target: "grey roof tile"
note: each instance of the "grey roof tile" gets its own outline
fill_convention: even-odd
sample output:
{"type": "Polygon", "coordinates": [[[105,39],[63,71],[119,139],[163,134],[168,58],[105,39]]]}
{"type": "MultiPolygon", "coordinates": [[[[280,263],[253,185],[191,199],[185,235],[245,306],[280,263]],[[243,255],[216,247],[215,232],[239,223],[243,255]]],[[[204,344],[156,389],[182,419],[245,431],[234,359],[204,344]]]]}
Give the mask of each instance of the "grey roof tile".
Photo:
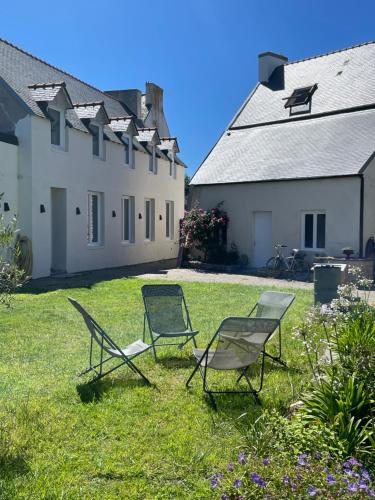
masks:
{"type": "Polygon", "coordinates": [[[151,142],[155,142],[155,144],[159,144],[160,142],[159,136],[156,128],[148,128],[146,129],[139,129],[137,139],[139,142],[143,142],[147,143],[151,142]]]}
{"type": "Polygon", "coordinates": [[[368,110],[335,115],[312,119],[231,131],[224,134],[198,170],[191,181],[192,185],[243,182],[250,182],[275,180],[353,175],[358,174],[365,163],[375,150],[375,110],[368,110]]]}

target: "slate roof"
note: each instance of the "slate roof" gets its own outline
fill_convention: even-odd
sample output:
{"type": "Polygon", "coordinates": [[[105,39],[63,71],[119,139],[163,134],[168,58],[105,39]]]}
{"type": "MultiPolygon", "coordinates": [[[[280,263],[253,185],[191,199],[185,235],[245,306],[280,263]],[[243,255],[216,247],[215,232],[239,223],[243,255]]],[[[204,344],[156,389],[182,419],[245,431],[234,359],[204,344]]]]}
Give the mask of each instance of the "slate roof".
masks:
{"type": "Polygon", "coordinates": [[[51,83],[37,84],[29,85],[29,88],[31,96],[35,102],[49,102],[53,101],[60,92],[64,92],[67,100],[69,103],[71,109],[74,105],[71,103],[69,95],[66,91],[66,87],[64,82],[59,83],[51,83]]]}
{"type": "Polygon", "coordinates": [[[135,127],[133,123],[133,119],[128,117],[125,117],[121,118],[116,118],[111,119],[110,125],[111,129],[115,132],[119,132],[126,133],[135,127]]]}
{"type": "Polygon", "coordinates": [[[370,110],[300,121],[296,121],[264,127],[236,130],[224,134],[192,180],[193,185],[241,182],[248,182],[342,176],[358,174],[365,163],[375,150],[375,110],[370,110]]]}
{"type": "Polygon", "coordinates": [[[276,68],[268,84],[258,84],[247,99],[244,105],[192,178],[191,185],[243,182],[249,182],[356,175],[375,150],[375,41],[362,45],[309,59],[288,63],[276,68]],[[291,117],[283,99],[291,95],[294,89],[316,84],[319,85],[312,98],[311,113],[291,117]]]}
{"type": "Polygon", "coordinates": [[[139,142],[143,142],[148,143],[148,142],[157,141],[154,143],[159,144],[160,140],[158,134],[157,129],[153,128],[154,129],[148,128],[150,129],[139,129],[137,139],[139,142]]]}
{"type": "Polygon", "coordinates": [[[98,102],[96,103],[74,104],[74,110],[80,119],[94,119],[94,120],[98,118],[99,114],[103,113],[103,117],[106,122],[109,122],[109,119],[104,107],[104,102],[98,102]]]}
{"type": "Polygon", "coordinates": [[[179,152],[179,148],[178,145],[177,140],[175,137],[172,137],[168,138],[161,138],[161,143],[159,146],[160,150],[171,151],[179,152]]]}

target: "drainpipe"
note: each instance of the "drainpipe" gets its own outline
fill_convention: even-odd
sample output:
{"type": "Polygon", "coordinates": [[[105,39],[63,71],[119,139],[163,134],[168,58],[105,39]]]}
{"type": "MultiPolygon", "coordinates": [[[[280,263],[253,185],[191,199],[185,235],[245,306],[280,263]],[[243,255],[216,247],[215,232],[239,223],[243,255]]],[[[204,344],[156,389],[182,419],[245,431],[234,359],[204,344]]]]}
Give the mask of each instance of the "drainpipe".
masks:
{"type": "Polygon", "coordinates": [[[363,174],[360,174],[360,210],[359,231],[359,256],[363,258],[363,236],[364,214],[364,178],[363,174]]]}

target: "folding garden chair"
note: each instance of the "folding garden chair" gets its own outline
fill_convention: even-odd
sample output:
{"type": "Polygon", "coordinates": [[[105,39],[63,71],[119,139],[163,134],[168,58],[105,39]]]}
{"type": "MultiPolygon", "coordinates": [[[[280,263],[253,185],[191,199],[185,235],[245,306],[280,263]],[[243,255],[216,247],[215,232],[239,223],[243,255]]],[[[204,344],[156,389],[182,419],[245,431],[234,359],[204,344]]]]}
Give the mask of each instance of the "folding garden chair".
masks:
{"type": "Polygon", "coordinates": [[[118,346],[98,324],[74,298],[67,298],[70,302],[77,310],[81,314],[90,333],[89,367],[79,374],[79,377],[93,370],[96,375],[89,383],[95,382],[120,367],[124,365],[128,366],[132,371],[140,376],[147,384],[152,385],[146,377],[133,363],[133,359],[151,348],[151,345],[147,344],[140,340],[136,341],[122,349],[118,346]],[[94,341],[100,346],[100,363],[94,364],[93,360],[93,349],[94,341]],[[103,373],[103,365],[112,359],[119,359],[121,362],[114,367],[103,373]],[[109,356],[103,359],[105,355],[109,356]]]}
{"type": "Polygon", "coordinates": [[[265,352],[266,356],[279,363],[284,366],[286,366],[285,362],[281,359],[282,340],[281,335],[281,321],[289,308],[295,299],[295,295],[291,293],[267,291],[262,293],[259,299],[250,312],[248,316],[251,317],[254,313],[256,318],[268,318],[277,320],[277,326],[274,330],[278,329],[279,351],[277,356],[273,356],[265,352]]]}
{"type": "Polygon", "coordinates": [[[203,380],[203,389],[209,396],[214,406],[216,407],[215,400],[213,394],[252,394],[257,402],[259,402],[258,394],[262,390],[264,374],[264,362],[265,354],[264,347],[267,341],[278,326],[278,321],[274,319],[241,317],[229,317],[223,320],[217,331],[205,349],[193,349],[197,364],[186,383],[187,388],[199,369],[203,380]],[[237,384],[243,376],[250,388],[246,390],[211,390],[208,385],[207,380],[207,368],[218,370],[237,370],[240,376],[237,380],[237,384]],[[260,382],[259,388],[255,389],[252,385],[248,374],[246,371],[249,366],[255,363],[260,355],[262,355],[260,382]]]}
{"type": "Polygon", "coordinates": [[[169,339],[174,338],[180,338],[181,342],[168,343],[164,342],[158,345],[178,345],[181,350],[191,339],[196,348],[195,336],[199,331],[193,330],[187,306],[181,286],[176,284],[162,284],[160,285],[144,285],[142,288],[142,295],[145,309],[144,318],[143,341],[145,341],[146,327],[146,322],[148,327],[155,359],[157,359],[156,353],[156,349],[158,341],[163,338],[169,339]]]}

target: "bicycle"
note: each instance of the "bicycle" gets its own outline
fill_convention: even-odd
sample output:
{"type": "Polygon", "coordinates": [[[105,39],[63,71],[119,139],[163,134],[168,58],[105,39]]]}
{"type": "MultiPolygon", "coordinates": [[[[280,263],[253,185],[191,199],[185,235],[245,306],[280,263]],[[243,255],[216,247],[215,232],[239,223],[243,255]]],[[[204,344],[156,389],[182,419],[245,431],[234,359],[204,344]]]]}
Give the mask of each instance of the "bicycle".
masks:
{"type": "Polygon", "coordinates": [[[291,256],[285,257],[283,253],[283,249],[287,248],[287,245],[277,244],[273,247],[275,248],[276,254],[267,261],[266,266],[267,270],[272,273],[276,272],[299,273],[309,272],[309,267],[305,259],[306,253],[298,249],[292,249],[291,256]]]}

